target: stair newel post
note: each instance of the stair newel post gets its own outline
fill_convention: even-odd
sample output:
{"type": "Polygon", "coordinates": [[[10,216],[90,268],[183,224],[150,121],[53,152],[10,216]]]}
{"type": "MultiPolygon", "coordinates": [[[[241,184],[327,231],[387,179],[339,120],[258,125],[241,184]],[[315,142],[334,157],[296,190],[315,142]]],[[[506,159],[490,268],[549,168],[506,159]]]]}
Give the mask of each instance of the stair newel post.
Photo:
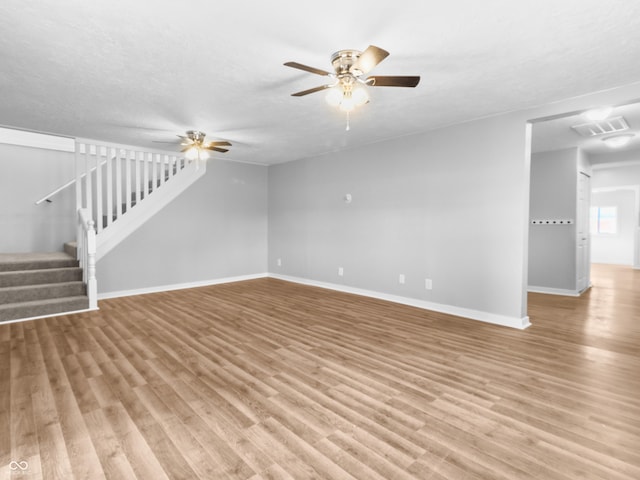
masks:
{"type": "Polygon", "coordinates": [[[86,247],[87,255],[87,295],[89,299],[89,308],[93,309],[97,309],[97,291],[96,268],[96,239],[95,222],[89,219],[87,227],[87,243],[86,247]]]}
{"type": "Polygon", "coordinates": [[[96,268],[96,258],[97,244],[95,222],[91,217],[90,211],[86,208],[78,209],[78,222],[82,231],[82,235],[78,242],[78,247],[79,263],[83,273],[83,282],[86,287],[86,293],[89,300],[89,308],[93,309],[97,309],[97,291],[96,268]]]}

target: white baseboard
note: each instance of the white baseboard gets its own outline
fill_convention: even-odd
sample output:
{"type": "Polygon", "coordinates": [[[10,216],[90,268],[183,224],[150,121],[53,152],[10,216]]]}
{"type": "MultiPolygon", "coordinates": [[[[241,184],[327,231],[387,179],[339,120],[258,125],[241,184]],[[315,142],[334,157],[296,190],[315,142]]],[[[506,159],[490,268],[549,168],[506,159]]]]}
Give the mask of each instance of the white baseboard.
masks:
{"type": "Polygon", "coordinates": [[[359,295],[411,306],[426,310],[433,311],[498,325],[519,329],[524,329],[530,326],[529,317],[522,318],[505,316],[476,310],[463,308],[394,295],[347,286],[311,280],[303,278],[269,273],[253,274],[195,282],[167,285],[115,292],[98,293],[98,300],[130,296],[215,285],[269,277],[291,282],[359,295]]]}
{"type": "Polygon", "coordinates": [[[528,286],[527,291],[531,293],[538,293],[565,296],[579,297],[583,293],[576,290],[561,289],[545,287],[535,286],[528,286]]]}
{"type": "Polygon", "coordinates": [[[98,293],[98,300],[102,300],[114,298],[163,292],[167,291],[194,288],[206,286],[250,280],[267,277],[268,273],[261,273],[257,274],[253,274],[222,278],[202,281],[168,285],[149,287],[131,290],[127,290],[112,292],[98,293]]]}
{"type": "Polygon", "coordinates": [[[56,313],[49,314],[38,316],[17,319],[4,321],[0,321],[0,325],[23,322],[28,321],[41,319],[53,317],[83,313],[93,311],[97,311],[97,308],[91,308],[87,309],[77,310],[72,311],[56,313]]]}
{"type": "Polygon", "coordinates": [[[486,312],[447,305],[394,295],[337,284],[306,279],[305,278],[269,273],[269,277],[291,282],[354,294],[388,301],[411,306],[427,310],[466,318],[518,329],[525,329],[531,325],[528,316],[522,318],[505,316],[486,312]]]}

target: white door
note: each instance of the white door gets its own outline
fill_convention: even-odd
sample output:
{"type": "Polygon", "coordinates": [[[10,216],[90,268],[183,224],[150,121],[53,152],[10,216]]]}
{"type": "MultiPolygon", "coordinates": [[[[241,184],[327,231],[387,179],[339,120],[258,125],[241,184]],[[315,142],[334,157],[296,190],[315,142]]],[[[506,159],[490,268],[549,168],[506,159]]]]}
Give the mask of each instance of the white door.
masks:
{"type": "Polygon", "coordinates": [[[577,244],[576,271],[577,275],[577,290],[581,292],[590,286],[590,242],[589,221],[590,199],[590,177],[581,171],[578,176],[578,187],[577,210],[576,226],[577,244]]]}

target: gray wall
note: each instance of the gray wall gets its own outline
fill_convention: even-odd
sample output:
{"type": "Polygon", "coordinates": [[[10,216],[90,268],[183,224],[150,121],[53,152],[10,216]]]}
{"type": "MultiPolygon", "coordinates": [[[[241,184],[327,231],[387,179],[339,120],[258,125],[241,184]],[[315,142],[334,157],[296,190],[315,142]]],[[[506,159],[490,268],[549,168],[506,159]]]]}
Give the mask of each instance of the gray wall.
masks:
{"type": "Polygon", "coordinates": [[[523,291],[525,239],[528,183],[525,121],[505,115],[320,157],[269,167],[269,272],[381,292],[515,318],[526,316],[526,302],[523,291]],[[425,278],[433,279],[433,290],[425,290],[425,278]],[[342,198],[348,193],[353,196],[352,203],[346,204],[342,198]],[[398,284],[399,274],[406,274],[406,284],[398,284]],[[344,277],[337,276],[338,267],[344,267],[344,277]]]}
{"type": "Polygon", "coordinates": [[[36,201],[75,177],[74,154],[52,150],[11,145],[0,144],[0,252],[7,253],[45,251],[62,251],[64,242],[75,240],[75,191],[72,186],[53,198],[53,203],[33,204],[36,201]]]}
{"type": "MultiPolygon", "coordinates": [[[[567,100],[537,108],[484,119],[358,149],[268,168],[214,161],[209,164],[207,175],[110,253],[97,265],[100,293],[116,292],[196,282],[268,271],[337,283],[517,318],[526,316],[530,148],[527,121],[583,109],[591,105],[621,104],[640,95],[640,85],[633,85],[567,100]],[[433,278],[433,291],[424,290],[424,278],[433,278]],[[346,192],[354,195],[351,205],[341,201],[346,192]],[[406,275],[406,285],[397,284],[399,272],[406,275]],[[335,275],[338,265],[345,268],[345,277],[335,275]],[[267,242],[267,198],[270,203],[267,242]],[[284,261],[280,268],[275,263],[279,257],[284,261]]],[[[8,182],[28,167],[8,165],[14,156],[3,155],[1,167],[2,189],[11,188],[8,182]]],[[[8,223],[18,221],[3,210],[2,234],[5,238],[8,223]]],[[[73,213],[69,224],[76,223],[73,213]]]]}
{"type": "Polygon", "coordinates": [[[100,294],[132,291],[157,287],[194,283],[237,276],[265,273],[267,269],[267,167],[216,160],[209,160],[206,174],[164,209],[153,217],[98,262],[97,269],[98,289],[100,294]]]}
{"type": "MultiPolygon", "coordinates": [[[[571,148],[562,150],[532,154],[531,164],[530,219],[576,219],[577,202],[578,148],[571,148]]],[[[576,291],[576,230],[575,223],[571,225],[557,226],[532,225],[529,230],[529,287],[549,288],[576,291]]]]}

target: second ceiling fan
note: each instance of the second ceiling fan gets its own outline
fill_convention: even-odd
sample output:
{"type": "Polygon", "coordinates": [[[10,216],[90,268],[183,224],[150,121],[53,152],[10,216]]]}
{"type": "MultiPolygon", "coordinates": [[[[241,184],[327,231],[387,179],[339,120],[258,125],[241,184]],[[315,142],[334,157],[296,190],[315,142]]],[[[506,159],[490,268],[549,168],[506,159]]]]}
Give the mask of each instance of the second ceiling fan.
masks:
{"type": "Polygon", "coordinates": [[[182,140],[181,143],[182,148],[181,152],[185,153],[186,158],[190,160],[199,159],[206,160],[209,156],[208,151],[214,151],[224,153],[229,149],[221,147],[231,146],[231,143],[227,141],[211,141],[205,142],[205,138],[206,134],[200,131],[194,130],[187,130],[186,136],[180,135],[176,135],[182,140]]]}
{"type": "Polygon", "coordinates": [[[420,80],[419,76],[364,76],[389,55],[387,50],[371,45],[362,52],[355,50],[340,50],[332,55],[331,62],[335,72],[331,72],[294,62],[287,62],[283,65],[334,79],[333,83],[320,86],[294,93],[291,95],[298,97],[333,88],[327,98],[329,103],[348,113],[358,106],[368,102],[367,86],[374,87],[386,86],[391,87],[416,87],[420,80]]]}

